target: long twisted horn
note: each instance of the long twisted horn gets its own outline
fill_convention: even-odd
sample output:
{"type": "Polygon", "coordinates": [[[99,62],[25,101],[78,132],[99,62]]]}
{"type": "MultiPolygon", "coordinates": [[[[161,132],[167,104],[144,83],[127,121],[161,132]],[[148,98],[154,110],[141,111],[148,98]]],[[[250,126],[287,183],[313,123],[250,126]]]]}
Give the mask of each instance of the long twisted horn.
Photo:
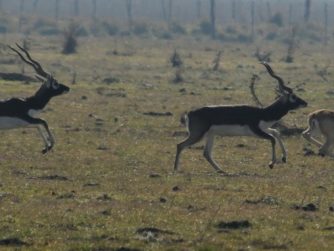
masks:
{"type": "Polygon", "coordinates": [[[284,80],[281,77],[277,76],[267,62],[261,62],[261,64],[265,66],[267,70],[271,77],[275,78],[278,82],[279,86],[279,90],[283,95],[286,91],[288,93],[292,93],[293,91],[292,89],[288,87],[284,84],[284,80]]]}
{"type": "Polygon", "coordinates": [[[47,79],[51,77],[51,74],[50,74],[45,71],[44,70],[40,64],[40,63],[33,59],[32,58],[26,49],[25,49],[18,44],[16,42],[16,46],[26,55],[27,59],[16,49],[10,46],[8,46],[11,50],[15,52],[24,62],[32,66],[38,75],[47,79]]]}

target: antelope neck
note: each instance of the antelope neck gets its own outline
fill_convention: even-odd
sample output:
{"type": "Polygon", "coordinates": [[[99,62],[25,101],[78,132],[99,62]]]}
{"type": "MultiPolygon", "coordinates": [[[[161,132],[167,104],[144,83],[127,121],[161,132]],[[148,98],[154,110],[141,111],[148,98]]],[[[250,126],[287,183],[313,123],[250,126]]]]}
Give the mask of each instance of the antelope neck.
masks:
{"type": "Polygon", "coordinates": [[[39,90],[33,96],[26,98],[26,102],[30,103],[30,106],[32,109],[39,110],[43,109],[47,104],[53,96],[49,93],[47,88],[43,86],[41,86],[39,90]]]}
{"type": "Polygon", "coordinates": [[[278,99],[272,104],[264,108],[262,108],[263,114],[263,120],[268,121],[275,121],[279,120],[289,112],[289,107],[284,105],[284,101],[282,99],[278,99]]]}

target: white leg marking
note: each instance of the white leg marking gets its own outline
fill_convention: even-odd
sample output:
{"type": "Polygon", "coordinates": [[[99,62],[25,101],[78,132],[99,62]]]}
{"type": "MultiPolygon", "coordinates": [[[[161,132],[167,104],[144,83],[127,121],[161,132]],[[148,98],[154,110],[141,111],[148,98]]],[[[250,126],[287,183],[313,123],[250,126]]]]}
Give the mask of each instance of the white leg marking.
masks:
{"type": "Polygon", "coordinates": [[[39,126],[37,127],[39,132],[42,137],[45,144],[46,149],[47,148],[51,146],[51,143],[49,138],[44,133],[41,126],[39,126]]]}
{"type": "Polygon", "coordinates": [[[285,162],[286,162],[286,159],[287,155],[286,150],[282,141],[280,138],[280,134],[279,133],[276,129],[270,128],[268,128],[269,135],[270,133],[278,142],[282,151],[282,161],[285,162]]]}
{"type": "Polygon", "coordinates": [[[208,133],[207,138],[207,140],[204,151],[204,156],[208,162],[212,165],[215,170],[221,173],[225,173],[220,167],[212,158],[212,152],[214,140],[214,134],[212,133],[208,133]]]}

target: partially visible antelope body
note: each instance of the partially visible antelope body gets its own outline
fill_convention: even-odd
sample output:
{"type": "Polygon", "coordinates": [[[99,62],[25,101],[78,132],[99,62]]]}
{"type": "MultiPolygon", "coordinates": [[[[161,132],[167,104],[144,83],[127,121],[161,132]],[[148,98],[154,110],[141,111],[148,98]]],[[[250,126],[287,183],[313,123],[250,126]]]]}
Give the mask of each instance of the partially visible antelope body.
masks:
{"type": "Polygon", "coordinates": [[[302,134],[305,139],[319,147],[319,155],[326,155],[334,157],[330,150],[334,145],[334,110],[321,109],[323,110],[318,110],[309,114],[308,118],[308,122],[309,126],[302,134]],[[325,143],[320,142],[318,138],[314,138],[321,135],[325,138],[325,143]]]}
{"type": "Polygon", "coordinates": [[[32,59],[27,50],[17,44],[18,50],[12,47],[8,47],[14,52],[26,63],[32,66],[37,74],[36,77],[43,83],[35,94],[26,98],[12,98],[0,101],[0,129],[10,129],[22,127],[34,127],[38,129],[45,143],[45,147],[42,151],[42,153],[46,153],[51,150],[54,144],[54,138],[49,129],[47,122],[37,117],[38,113],[43,110],[51,98],[66,93],[70,90],[67,86],[61,84],[50,74],[44,71],[41,65],[36,60],[32,59]]]}
{"type": "Polygon", "coordinates": [[[186,148],[198,142],[206,135],[207,139],[204,151],[204,156],[217,172],[225,173],[220,167],[212,158],[211,156],[215,135],[226,136],[252,136],[265,139],[271,142],[272,150],[272,158],[268,166],[272,168],[276,162],[275,145],[277,140],[281,148],[283,154],[282,159],[286,163],[286,151],[282,142],[279,136],[279,132],[271,127],[290,111],[298,108],[307,106],[306,102],[294,94],[291,88],[285,86],[284,81],[276,75],[267,63],[263,63],[270,75],[278,81],[279,87],[279,96],[277,100],[270,105],[263,108],[244,105],[227,105],[203,107],[192,111],[185,115],[185,119],[188,129],[189,135],[187,139],[177,145],[177,149],[174,167],[174,171],[178,170],[179,158],[182,151],[186,148]]]}

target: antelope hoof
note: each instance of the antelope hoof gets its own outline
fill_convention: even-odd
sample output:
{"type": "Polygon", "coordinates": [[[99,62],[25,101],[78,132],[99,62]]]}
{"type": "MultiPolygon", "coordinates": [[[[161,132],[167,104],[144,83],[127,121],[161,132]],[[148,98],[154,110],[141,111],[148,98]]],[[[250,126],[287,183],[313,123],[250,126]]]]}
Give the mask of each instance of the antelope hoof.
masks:
{"type": "Polygon", "coordinates": [[[225,176],[228,176],[228,173],[222,170],[217,170],[217,173],[225,176]]]}
{"type": "Polygon", "coordinates": [[[282,162],[285,163],[287,162],[287,160],[285,156],[282,157],[282,162]]]}
{"type": "Polygon", "coordinates": [[[52,146],[48,146],[42,150],[42,154],[46,154],[48,152],[52,149],[52,146]]]}
{"type": "Polygon", "coordinates": [[[270,162],[269,164],[269,168],[272,169],[273,169],[274,165],[274,162],[270,162]]]}
{"type": "Polygon", "coordinates": [[[49,150],[48,148],[44,148],[42,151],[42,154],[46,154],[49,150]]]}

